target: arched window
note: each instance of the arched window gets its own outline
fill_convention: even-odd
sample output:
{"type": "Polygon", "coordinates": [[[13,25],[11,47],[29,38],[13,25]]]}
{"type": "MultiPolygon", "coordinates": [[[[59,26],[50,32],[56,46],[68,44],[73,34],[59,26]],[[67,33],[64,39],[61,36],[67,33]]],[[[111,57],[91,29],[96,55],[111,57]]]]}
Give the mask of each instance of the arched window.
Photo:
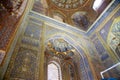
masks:
{"type": "Polygon", "coordinates": [[[95,0],[93,6],[93,8],[96,12],[98,10],[104,1],[105,0],[95,0]]]}
{"type": "Polygon", "coordinates": [[[59,64],[54,63],[50,63],[48,66],[48,80],[62,80],[61,72],[61,68],[60,68],[59,64]]]}

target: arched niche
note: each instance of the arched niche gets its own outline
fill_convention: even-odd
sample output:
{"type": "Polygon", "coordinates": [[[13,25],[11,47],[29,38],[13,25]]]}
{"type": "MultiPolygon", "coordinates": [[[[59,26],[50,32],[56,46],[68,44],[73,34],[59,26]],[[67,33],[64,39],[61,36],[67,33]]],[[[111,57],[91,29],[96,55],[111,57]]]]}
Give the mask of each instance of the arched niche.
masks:
{"type": "MultiPolygon", "coordinates": [[[[56,38],[58,39],[53,39],[49,40],[48,44],[46,45],[48,45],[46,50],[47,58],[47,62],[55,61],[59,63],[62,70],[61,74],[62,72],[62,80],[77,80],[75,74],[76,76],[77,69],[76,71],[77,66],[76,68],[72,66],[74,66],[74,63],[77,64],[75,60],[73,60],[75,56],[76,58],[78,57],[74,54],[76,53],[73,47],[67,42],[62,38],[56,38]]],[[[48,66],[49,68],[49,65],[48,66]]]]}
{"type": "Polygon", "coordinates": [[[111,27],[107,40],[107,42],[109,46],[113,51],[119,60],[120,58],[120,17],[116,17],[118,18],[115,18],[111,26],[111,27]]]}
{"type": "Polygon", "coordinates": [[[79,28],[85,30],[88,28],[89,22],[87,15],[87,12],[83,11],[80,12],[80,11],[76,12],[71,16],[71,17],[73,24],[79,28]]]}
{"type": "MultiPolygon", "coordinates": [[[[71,63],[73,60],[73,63],[71,64],[77,64],[77,66],[75,65],[75,72],[77,73],[75,73],[77,77],[74,79],[77,80],[75,79],[80,80],[78,79],[85,80],[93,80],[94,76],[93,78],[92,72],[90,67],[89,62],[86,56],[86,54],[82,46],[77,43],[76,44],[76,40],[75,42],[70,36],[67,35],[57,34],[53,36],[52,36],[46,40],[45,44],[46,46],[46,51],[44,52],[46,53],[50,52],[47,50],[48,49],[47,46],[49,45],[49,41],[53,40],[53,41],[57,39],[62,39],[71,45],[75,50],[74,49],[75,53],[74,51],[74,58],[73,56],[74,60],[71,58],[73,57],[66,58],[62,56],[61,56],[62,54],[66,55],[67,54],[63,52],[61,55],[60,56],[60,57],[65,58],[63,61],[70,61],[71,59],[71,63]],[[74,62],[76,58],[76,62],[74,63],[74,62]]],[[[46,54],[47,57],[52,54],[52,56],[56,55],[57,54],[59,54],[59,50],[57,51],[55,51],[57,53],[55,54],[54,55],[54,51],[52,53],[48,54],[46,54]]],[[[65,80],[67,79],[63,77],[66,75],[62,76],[63,78],[63,80],[65,80]]],[[[64,67],[62,67],[62,72],[63,70],[63,68],[66,68],[64,67]]],[[[62,65],[61,62],[60,64],[62,65]]],[[[65,70],[67,69],[64,69],[64,71],[65,70]]],[[[51,50],[53,50],[52,48],[51,50]]]]}
{"type": "Polygon", "coordinates": [[[65,61],[62,66],[62,68],[63,80],[78,80],[76,70],[76,68],[72,60],[68,60],[70,61],[65,61]]]}

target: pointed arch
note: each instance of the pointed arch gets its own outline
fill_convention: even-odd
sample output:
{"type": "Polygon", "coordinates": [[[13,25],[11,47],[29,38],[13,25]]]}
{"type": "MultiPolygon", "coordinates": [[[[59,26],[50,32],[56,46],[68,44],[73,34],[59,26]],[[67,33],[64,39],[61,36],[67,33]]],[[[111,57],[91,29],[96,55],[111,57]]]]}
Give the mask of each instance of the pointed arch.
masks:
{"type": "Polygon", "coordinates": [[[47,70],[48,79],[46,80],[62,80],[61,69],[60,65],[55,61],[50,61],[48,65],[48,72],[47,70]]]}
{"type": "Polygon", "coordinates": [[[86,52],[84,50],[83,46],[79,44],[68,35],[66,34],[58,33],[60,34],[56,34],[49,37],[47,41],[46,39],[46,44],[49,40],[54,39],[59,39],[59,38],[63,39],[67,42],[74,47],[79,54],[77,55],[81,56],[81,59],[80,59],[78,64],[80,64],[80,66],[76,68],[80,68],[81,72],[77,75],[81,76],[81,79],[84,80],[88,80],[93,79],[93,76],[91,76],[92,72],[90,68],[90,66],[88,62],[88,60],[86,56],[86,52]],[[81,65],[82,65],[82,66],[81,67],[81,65]]]}

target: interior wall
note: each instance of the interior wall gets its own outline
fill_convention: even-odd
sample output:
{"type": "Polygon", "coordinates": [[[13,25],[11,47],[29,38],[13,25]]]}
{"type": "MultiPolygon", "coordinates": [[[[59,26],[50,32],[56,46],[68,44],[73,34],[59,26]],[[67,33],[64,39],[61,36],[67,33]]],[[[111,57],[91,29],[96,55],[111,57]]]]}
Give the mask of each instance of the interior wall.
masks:
{"type": "MultiPolygon", "coordinates": [[[[10,48],[14,47],[12,53],[11,59],[10,60],[9,65],[6,71],[4,78],[5,80],[12,79],[20,79],[39,80],[39,76],[40,72],[39,74],[40,66],[40,57],[42,50],[41,46],[42,44],[41,45],[42,37],[41,39],[42,35],[42,29],[43,25],[41,21],[39,21],[39,24],[35,23],[34,19],[33,19],[28,16],[27,17],[24,22],[21,26],[19,30],[21,29],[20,35],[17,36],[19,36],[15,45],[16,46],[10,46],[12,47],[10,48]]],[[[10,50],[11,51],[13,49],[10,49],[10,50]]]]}
{"type": "MultiPolygon", "coordinates": [[[[31,8],[32,3],[33,5],[33,0],[29,1],[26,0],[21,3],[17,3],[20,1],[16,1],[15,6],[13,6],[13,4],[11,4],[12,2],[13,3],[15,2],[13,1],[12,0],[9,6],[8,8],[9,10],[10,5],[12,5],[12,7],[13,8],[10,8],[11,9],[15,8],[15,11],[13,11],[13,13],[8,11],[8,12],[4,9],[2,10],[1,8],[0,13],[1,13],[0,16],[1,16],[0,23],[0,80],[2,80],[8,66],[12,53],[13,50],[15,46],[14,46],[16,43],[19,33],[22,30],[20,29],[19,28],[22,22],[26,16],[24,15],[28,14],[28,13],[31,8]],[[15,7],[19,5],[19,7],[17,7],[17,8],[15,7]],[[15,12],[17,11],[18,11],[20,12],[15,12]],[[15,36],[16,34],[16,38],[15,36]]],[[[7,2],[6,3],[7,5],[7,2]]]]}
{"type": "Polygon", "coordinates": [[[52,25],[48,26],[46,26],[46,40],[49,41],[47,40],[54,38],[52,39],[57,38],[62,38],[67,41],[74,47],[76,48],[80,55],[82,55],[82,58],[77,60],[80,60],[78,61],[78,65],[76,66],[79,66],[78,69],[80,73],[79,75],[81,76],[79,76],[81,80],[97,80],[96,75],[94,72],[94,70],[92,68],[92,64],[90,59],[87,58],[89,58],[88,54],[88,50],[86,48],[87,45],[91,43],[88,43],[89,40],[90,42],[89,38],[86,37],[88,36],[82,35],[78,35],[78,36],[73,34],[73,33],[69,31],[65,31],[52,27],[52,25]]]}
{"type": "MultiPolygon", "coordinates": [[[[119,15],[120,17],[120,7],[119,5],[111,12],[110,13],[107,18],[105,18],[97,28],[95,28],[94,32],[90,34],[89,38],[82,32],[79,30],[74,29],[61,23],[53,22],[54,24],[53,26],[52,21],[54,20],[47,19],[51,21],[49,23],[48,20],[45,24],[43,21],[47,18],[43,16],[41,18],[40,15],[32,12],[27,16],[23,22],[23,23],[18,31],[19,31],[19,35],[16,35],[15,39],[11,44],[10,48],[7,53],[5,60],[5,64],[1,67],[0,68],[0,74],[1,80],[3,76],[4,76],[2,72],[4,72],[7,70],[7,71],[4,78],[5,80],[10,79],[19,79],[17,78],[24,79],[30,79],[37,80],[40,78],[44,79],[44,52],[45,44],[44,46],[45,40],[48,40],[51,36],[51,38],[56,35],[58,37],[62,36],[64,38],[76,47],[79,53],[83,55],[83,60],[80,60],[80,70],[82,70],[81,74],[83,80],[97,80],[101,79],[100,72],[110,67],[116,63],[120,61],[119,60],[114,53],[114,52],[110,47],[107,42],[107,40],[110,38],[108,37],[110,30],[111,26],[115,18],[116,19],[119,15]],[[7,65],[9,64],[8,69],[7,69],[7,65]],[[76,43],[74,43],[70,40],[72,40],[76,43]],[[39,17],[40,19],[40,20],[38,19],[39,17]],[[69,35],[70,37],[67,36],[69,35]],[[12,54],[12,58],[11,56],[12,54]],[[10,64],[9,62],[10,60],[10,64]],[[84,60],[84,64],[83,62],[84,60]],[[87,74],[87,78],[86,76],[87,74]],[[96,77],[97,75],[97,79],[96,77]]],[[[116,68],[115,70],[108,72],[110,73],[105,74],[106,77],[117,77],[119,76],[118,72],[119,68],[116,68]]]]}
{"type": "Polygon", "coordinates": [[[23,19],[24,13],[28,8],[30,6],[27,6],[27,7],[26,6],[28,2],[29,4],[30,2],[26,0],[24,1],[15,1],[17,2],[11,1],[6,1],[2,0],[4,1],[0,1],[0,65],[2,65],[4,58],[6,55],[6,53],[9,47],[9,45],[13,39],[14,34],[15,34],[18,27],[18,26],[16,25],[21,24],[21,20],[23,19]],[[14,7],[13,5],[14,2],[14,7]],[[25,6],[26,8],[26,9],[25,10],[25,6]],[[17,9],[16,7],[17,5],[17,9]]]}
{"type": "MultiPolygon", "coordinates": [[[[84,50],[85,46],[83,46],[88,44],[85,44],[88,39],[87,36],[86,36],[82,34],[77,35],[71,31],[71,29],[64,28],[60,28],[60,26],[54,24],[54,25],[50,23],[49,25],[47,22],[42,21],[42,19],[33,15],[34,14],[33,12],[31,16],[30,14],[25,17],[25,19],[20,27],[18,31],[18,35],[17,33],[15,39],[12,43],[9,50],[7,55],[6,56],[5,61],[6,65],[4,65],[1,69],[0,67],[1,72],[4,72],[1,76],[1,80],[2,79],[4,75],[4,79],[6,80],[11,79],[30,79],[34,80],[45,79],[46,76],[45,75],[44,68],[45,70],[44,55],[45,41],[49,39],[50,38],[54,38],[53,36],[59,37],[61,36],[66,39],[66,41],[70,42],[70,44],[74,45],[74,46],[83,57],[82,58],[78,63],[79,64],[81,64],[78,68],[79,71],[83,71],[80,73],[81,79],[88,80],[96,80],[95,77],[94,73],[93,75],[93,70],[91,70],[91,66],[89,62],[90,62],[88,58],[86,50],[85,49],[84,50]],[[3,69],[5,70],[2,70],[3,69]],[[5,72],[6,71],[6,74],[5,72]],[[4,74],[5,73],[5,76],[4,74]]],[[[37,16],[39,16],[38,13],[37,16]]],[[[44,17],[43,15],[42,17],[44,17]]],[[[64,25],[63,27],[65,27],[64,25]]]]}
{"type": "MultiPolygon", "coordinates": [[[[109,35],[111,32],[112,27],[116,27],[113,24],[117,17],[118,18],[120,15],[120,6],[117,2],[116,7],[113,7],[113,6],[109,8],[111,11],[112,12],[106,12],[104,13],[108,14],[104,20],[100,21],[98,26],[96,22],[96,25],[93,27],[96,28],[92,30],[94,30],[90,36],[89,36],[91,40],[92,43],[90,44],[93,45],[91,49],[91,47],[89,44],[88,49],[91,54],[90,55],[92,62],[92,63],[94,66],[95,71],[97,75],[98,79],[100,79],[100,72],[105,71],[103,70],[107,69],[112,66],[119,62],[119,58],[117,57],[116,53],[112,48],[111,50],[111,45],[110,47],[108,40],[109,42],[110,37],[109,35]],[[92,53],[96,53],[97,54],[92,54],[92,53]],[[94,27],[96,26],[97,28],[94,27]]],[[[117,68],[115,68],[107,72],[102,76],[107,77],[116,77],[116,78],[120,77],[119,75],[120,71],[119,72],[119,68],[117,65],[117,68]]],[[[106,14],[102,15],[105,16],[105,15],[106,14]]],[[[119,20],[118,23],[120,20],[120,19],[117,20],[119,20]]],[[[117,42],[120,43],[120,41],[117,42]]],[[[116,42],[112,43],[115,44],[115,43],[116,42]]],[[[119,28],[119,25],[118,26],[119,28]]],[[[119,31],[118,32],[119,34],[119,31]]]]}

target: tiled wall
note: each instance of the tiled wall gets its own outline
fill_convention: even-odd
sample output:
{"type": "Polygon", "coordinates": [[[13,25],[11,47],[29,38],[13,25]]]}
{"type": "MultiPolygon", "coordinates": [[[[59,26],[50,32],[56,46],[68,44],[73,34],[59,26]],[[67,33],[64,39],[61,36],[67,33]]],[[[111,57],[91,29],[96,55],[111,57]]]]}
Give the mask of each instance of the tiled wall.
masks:
{"type": "MultiPolygon", "coordinates": [[[[119,60],[116,56],[114,51],[111,48],[108,42],[109,38],[110,38],[109,35],[112,27],[115,27],[111,25],[113,24],[113,23],[116,18],[120,17],[120,9],[119,5],[120,7],[119,0],[117,4],[116,2],[118,1],[116,0],[115,3],[112,3],[117,5],[112,5],[103,16],[104,16],[104,20],[102,20],[103,17],[99,19],[99,20],[94,26],[92,30],[93,30],[93,32],[91,31],[87,32],[92,34],[88,34],[91,36],[89,36],[92,42],[92,43],[90,46],[89,44],[88,49],[90,53],[91,59],[93,64],[93,68],[94,67],[97,74],[98,79],[100,79],[101,78],[100,73],[102,71],[114,65],[118,62],[119,62],[119,60]],[[95,53],[93,57],[92,53],[95,53]],[[94,50],[93,51],[89,50],[92,49],[94,50]],[[91,48],[93,47],[91,45],[92,45],[95,47],[91,48]],[[94,64],[95,62],[95,66],[94,64]]],[[[115,69],[108,72],[105,72],[107,73],[103,76],[108,77],[119,77],[119,76],[118,72],[119,74],[120,72],[118,69],[120,68],[116,67],[118,68],[113,68],[115,69]]]]}
{"type": "Polygon", "coordinates": [[[39,78],[39,72],[40,64],[39,60],[41,52],[40,42],[41,40],[41,34],[42,26],[43,26],[42,22],[39,22],[39,24],[37,24],[33,21],[34,20],[28,17],[25,22],[24,25],[21,26],[22,30],[20,33],[20,35],[18,39],[13,52],[12,55],[9,65],[9,66],[6,73],[4,78],[5,80],[12,79],[19,79],[34,80],[38,80],[39,78]]]}

